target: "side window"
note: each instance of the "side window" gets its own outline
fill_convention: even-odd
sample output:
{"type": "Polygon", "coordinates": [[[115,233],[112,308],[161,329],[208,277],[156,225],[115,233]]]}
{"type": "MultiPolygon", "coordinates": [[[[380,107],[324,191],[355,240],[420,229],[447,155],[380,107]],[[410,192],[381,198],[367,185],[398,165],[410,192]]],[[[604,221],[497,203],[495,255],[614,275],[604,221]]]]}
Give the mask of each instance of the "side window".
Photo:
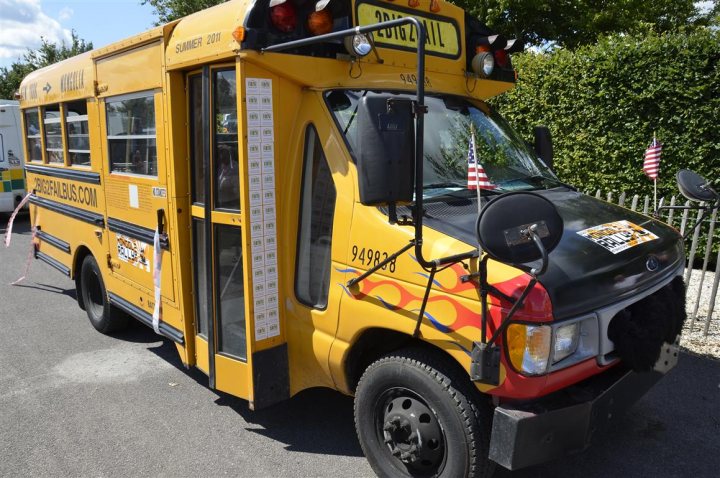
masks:
{"type": "Polygon", "coordinates": [[[297,299],[307,305],[321,309],[327,306],[331,265],[331,244],[336,192],[332,177],[317,132],[311,124],[306,132],[302,187],[301,191],[300,212],[295,288],[297,299]]]}
{"type": "Polygon", "coordinates": [[[147,92],[108,99],[106,103],[106,111],[108,150],[111,172],[127,173],[150,176],[157,176],[156,125],[155,126],[154,96],[152,92],[147,92]]]}
{"type": "Polygon", "coordinates": [[[44,128],[47,159],[49,163],[64,164],[64,154],[62,136],[62,118],[59,104],[54,105],[49,105],[43,108],[44,114],[43,122],[44,128]]]}
{"type": "Polygon", "coordinates": [[[24,111],[24,121],[26,130],[25,135],[27,139],[27,149],[26,157],[28,161],[42,162],[42,150],[39,112],[37,108],[33,108],[24,111]]]}
{"type": "Polygon", "coordinates": [[[90,153],[88,128],[87,104],[85,100],[65,103],[65,114],[67,141],[70,164],[80,166],[90,166],[90,153]]]}

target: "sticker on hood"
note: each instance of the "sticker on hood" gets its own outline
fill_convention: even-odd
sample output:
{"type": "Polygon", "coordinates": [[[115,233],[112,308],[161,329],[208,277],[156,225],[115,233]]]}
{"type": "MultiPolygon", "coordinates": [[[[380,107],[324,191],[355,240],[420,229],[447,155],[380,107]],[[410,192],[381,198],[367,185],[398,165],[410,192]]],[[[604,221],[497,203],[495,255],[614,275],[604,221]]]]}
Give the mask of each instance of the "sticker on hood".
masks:
{"type": "Polygon", "coordinates": [[[626,220],[621,220],[596,226],[576,232],[577,233],[610,251],[611,253],[616,254],[637,245],[658,239],[658,236],[643,228],[626,220]]]}

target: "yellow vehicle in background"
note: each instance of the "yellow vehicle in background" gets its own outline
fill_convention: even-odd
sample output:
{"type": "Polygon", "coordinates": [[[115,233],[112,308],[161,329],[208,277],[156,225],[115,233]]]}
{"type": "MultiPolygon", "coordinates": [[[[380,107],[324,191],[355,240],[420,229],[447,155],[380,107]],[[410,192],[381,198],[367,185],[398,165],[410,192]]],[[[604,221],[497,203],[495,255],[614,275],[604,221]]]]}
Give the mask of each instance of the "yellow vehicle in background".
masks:
{"type": "Polygon", "coordinates": [[[210,387],[246,399],[253,410],[270,406],[311,387],[329,387],[355,396],[355,420],[360,442],[374,470],[381,476],[487,476],[496,462],[513,470],[585,448],[600,424],[629,405],[676,363],[675,340],[683,321],[682,241],[677,232],[655,220],[580,194],[552,173],[548,131],[537,129],[536,154],[484,100],[511,89],[517,78],[510,57],[522,44],[494,34],[459,8],[440,0],[383,1],[379,0],[234,0],[31,73],[20,87],[32,219],[38,238],[36,257],[76,281],[78,302],[100,333],[119,331],[132,316],[174,342],[184,364],[207,373],[210,387]],[[666,312],[660,318],[644,313],[660,302],[666,312]],[[636,333],[652,318],[654,334],[636,333]]]}

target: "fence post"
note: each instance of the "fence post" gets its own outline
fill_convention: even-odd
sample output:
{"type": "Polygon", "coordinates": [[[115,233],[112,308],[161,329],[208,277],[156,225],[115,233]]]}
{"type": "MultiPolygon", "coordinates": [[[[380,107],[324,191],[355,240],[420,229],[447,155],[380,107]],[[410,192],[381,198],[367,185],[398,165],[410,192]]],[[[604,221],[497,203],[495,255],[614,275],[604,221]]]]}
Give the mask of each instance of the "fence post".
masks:
{"type": "MultiPolygon", "coordinates": [[[[672,226],[674,213],[674,209],[670,209],[669,211],[667,223],[672,226]]],[[[675,206],[676,201],[676,197],[673,195],[672,197],[671,195],[670,206],[671,208],[675,206]]]]}
{"type": "Polygon", "coordinates": [[[631,204],[631,209],[632,211],[636,211],[639,198],[639,197],[636,193],[633,197],[631,204]]]}
{"type": "Polygon", "coordinates": [[[643,214],[648,214],[649,204],[650,199],[649,196],[646,195],[645,197],[643,210],[643,214]]]}
{"type": "MultiPolygon", "coordinates": [[[[686,226],[689,213],[689,209],[685,209],[681,220],[680,234],[684,237],[685,231],[686,226]]],[[[684,205],[685,207],[689,207],[690,206],[690,202],[691,201],[687,200],[684,205]]]]}
{"type": "MultiPolygon", "coordinates": [[[[685,283],[688,285],[692,274],[693,268],[694,257],[697,250],[697,245],[699,240],[700,230],[700,226],[695,227],[689,255],[687,265],[685,277],[685,283]]],[[[698,210],[696,221],[699,221],[702,215],[702,210],[698,210]]]]}
{"type": "Polygon", "coordinates": [[[713,285],[712,290],[710,296],[709,308],[708,313],[705,324],[703,336],[707,337],[709,332],[710,323],[714,310],[716,296],[717,298],[718,285],[720,281],[720,248],[716,259],[716,264],[713,285]]]}
{"type": "Polygon", "coordinates": [[[601,193],[600,189],[597,189],[596,194],[595,192],[595,197],[598,199],[600,199],[601,195],[601,193]]]}
{"type": "Polygon", "coordinates": [[[626,192],[624,191],[620,194],[619,198],[618,205],[622,207],[624,207],[625,202],[626,198],[626,192]]]}
{"type": "MultiPolygon", "coordinates": [[[[714,227],[717,216],[717,209],[715,209],[712,214],[709,227],[708,236],[706,243],[706,247],[700,281],[698,288],[699,291],[695,303],[691,319],[690,329],[692,330],[696,319],[702,293],[702,288],[711,253],[713,239],[714,227]]],[[[699,231],[700,227],[699,227],[695,231],[699,231]]]]}
{"type": "Polygon", "coordinates": [[[612,202],[613,194],[612,192],[608,192],[606,198],[607,202],[612,202]]]}

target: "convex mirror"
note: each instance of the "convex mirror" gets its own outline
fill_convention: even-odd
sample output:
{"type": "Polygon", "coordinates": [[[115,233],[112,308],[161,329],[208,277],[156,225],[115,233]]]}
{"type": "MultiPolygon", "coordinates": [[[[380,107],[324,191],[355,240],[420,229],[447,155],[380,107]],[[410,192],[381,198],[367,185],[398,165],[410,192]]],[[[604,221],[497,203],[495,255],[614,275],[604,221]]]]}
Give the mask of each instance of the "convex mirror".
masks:
{"type": "Polygon", "coordinates": [[[496,197],[485,206],[479,216],[476,224],[478,241],[484,251],[492,258],[501,262],[516,265],[526,264],[543,258],[543,253],[526,230],[536,224],[535,232],[540,239],[545,250],[548,254],[557,246],[563,233],[564,223],[555,206],[548,200],[534,193],[526,192],[513,192],[496,197]]]}
{"type": "Polygon", "coordinates": [[[703,177],[693,171],[685,169],[680,169],[676,176],[678,187],[681,193],[687,198],[694,201],[713,202],[718,199],[718,193],[711,187],[709,182],[703,177]]]}

